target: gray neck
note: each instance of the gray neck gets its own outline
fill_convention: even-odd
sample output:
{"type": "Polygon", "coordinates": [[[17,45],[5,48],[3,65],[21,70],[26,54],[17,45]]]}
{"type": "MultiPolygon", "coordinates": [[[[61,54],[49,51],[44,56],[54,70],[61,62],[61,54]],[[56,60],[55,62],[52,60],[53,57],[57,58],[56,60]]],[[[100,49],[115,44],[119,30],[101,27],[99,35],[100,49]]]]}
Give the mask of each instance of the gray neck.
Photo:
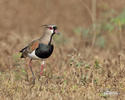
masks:
{"type": "Polygon", "coordinates": [[[50,45],[52,41],[52,38],[54,34],[53,34],[49,32],[45,33],[41,36],[43,37],[39,37],[41,38],[39,39],[41,43],[48,45],[50,45]]]}

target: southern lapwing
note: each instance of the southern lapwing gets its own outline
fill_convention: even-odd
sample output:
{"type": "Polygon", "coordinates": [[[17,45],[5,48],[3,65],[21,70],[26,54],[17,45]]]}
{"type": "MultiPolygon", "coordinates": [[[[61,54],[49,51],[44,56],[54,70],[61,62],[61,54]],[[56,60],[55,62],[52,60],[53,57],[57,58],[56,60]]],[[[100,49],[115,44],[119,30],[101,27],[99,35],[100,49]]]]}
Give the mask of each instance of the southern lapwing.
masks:
{"type": "Polygon", "coordinates": [[[21,54],[21,58],[25,58],[28,57],[30,58],[29,65],[31,72],[32,72],[33,80],[35,83],[35,78],[32,68],[31,64],[32,60],[37,59],[38,59],[42,60],[41,69],[40,75],[41,74],[42,74],[44,66],[44,59],[45,59],[51,56],[52,53],[54,48],[53,44],[51,43],[52,41],[52,37],[53,39],[54,34],[59,34],[59,32],[57,32],[57,26],[52,24],[48,25],[43,25],[44,29],[45,29],[43,35],[38,39],[31,42],[31,43],[21,50],[19,51],[23,54],[21,54]]]}

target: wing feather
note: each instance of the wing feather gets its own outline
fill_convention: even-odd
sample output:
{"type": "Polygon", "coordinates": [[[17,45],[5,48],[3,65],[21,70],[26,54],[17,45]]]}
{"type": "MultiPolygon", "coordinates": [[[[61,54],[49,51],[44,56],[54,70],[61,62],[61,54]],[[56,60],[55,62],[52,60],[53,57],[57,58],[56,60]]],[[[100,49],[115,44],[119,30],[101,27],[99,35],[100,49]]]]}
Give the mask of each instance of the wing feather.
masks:
{"type": "Polygon", "coordinates": [[[21,58],[26,58],[28,55],[28,53],[32,53],[34,50],[38,48],[39,44],[39,40],[35,40],[33,41],[27,46],[21,50],[19,51],[22,53],[21,58]]]}

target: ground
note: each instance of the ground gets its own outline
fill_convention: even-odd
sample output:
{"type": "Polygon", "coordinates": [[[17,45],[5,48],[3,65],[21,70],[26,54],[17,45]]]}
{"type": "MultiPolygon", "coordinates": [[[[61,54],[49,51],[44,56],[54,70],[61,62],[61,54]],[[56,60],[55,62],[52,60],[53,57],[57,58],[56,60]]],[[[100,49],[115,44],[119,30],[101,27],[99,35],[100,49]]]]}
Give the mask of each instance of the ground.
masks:
{"type": "Polygon", "coordinates": [[[104,0],[77,0],[79,1],[73,0],[68,1],[58,0],[29,0],[15,0],[11,1],[7,0],[0,0],[0,41],[1,47],[0,52],[0,99],[3,100],[59,100],[106,100],[124,100],[125,98],[125,57],[125,45],[124,41],[125,31],[125,12],[124,8],[125,2],[124,0],[112,0],[108,1],[104,0]],[[36,80],[35,84],[31,84],[32,80],[32,75],[28,66],[28,59],[20,59],[20,55],[22,55],[18,52],[30,42],[35,39],[39,38],[42,34],[43,28],[39,26],[45,24],[55,24],[59,27],[58,31],[62,34],[54,36],[53,43],[55,47],[52,56],[46,60],[44,71],[42,77],[40,74],[40,69],[41,61],[34,60],[32,65],[35,73],[36,80]]]}

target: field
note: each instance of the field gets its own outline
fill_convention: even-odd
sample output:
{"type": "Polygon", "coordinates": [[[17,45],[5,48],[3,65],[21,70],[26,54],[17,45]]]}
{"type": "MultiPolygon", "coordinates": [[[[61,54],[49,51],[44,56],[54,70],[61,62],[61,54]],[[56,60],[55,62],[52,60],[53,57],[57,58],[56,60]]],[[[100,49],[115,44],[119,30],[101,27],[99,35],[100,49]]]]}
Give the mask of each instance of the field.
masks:
{"type": "Polygon", "coordinates": [[[70,1],[62,0],[11,0],[1,0],[0,3],[0,53],[0,100],[125,100],[125,46],[124,38],[125,36],[125,0],[68,0],[70,1]],[[40,69],[41,61],[33,60],[33,69],[35,73],[36,80],[35,84],[31,84],[32,80],[32,75],[28,66],[28,58],[21,60],[19,51],[30,42],[35,39],[39,38],[42,34],[43,28],[39,26],[44,24],[55,24],[59,27],[58,31],[62,34],[54,36],[53,43],[55,47],[52,56],[46,60],[44,71],[42,77],[40,74],[40,69]]]}

